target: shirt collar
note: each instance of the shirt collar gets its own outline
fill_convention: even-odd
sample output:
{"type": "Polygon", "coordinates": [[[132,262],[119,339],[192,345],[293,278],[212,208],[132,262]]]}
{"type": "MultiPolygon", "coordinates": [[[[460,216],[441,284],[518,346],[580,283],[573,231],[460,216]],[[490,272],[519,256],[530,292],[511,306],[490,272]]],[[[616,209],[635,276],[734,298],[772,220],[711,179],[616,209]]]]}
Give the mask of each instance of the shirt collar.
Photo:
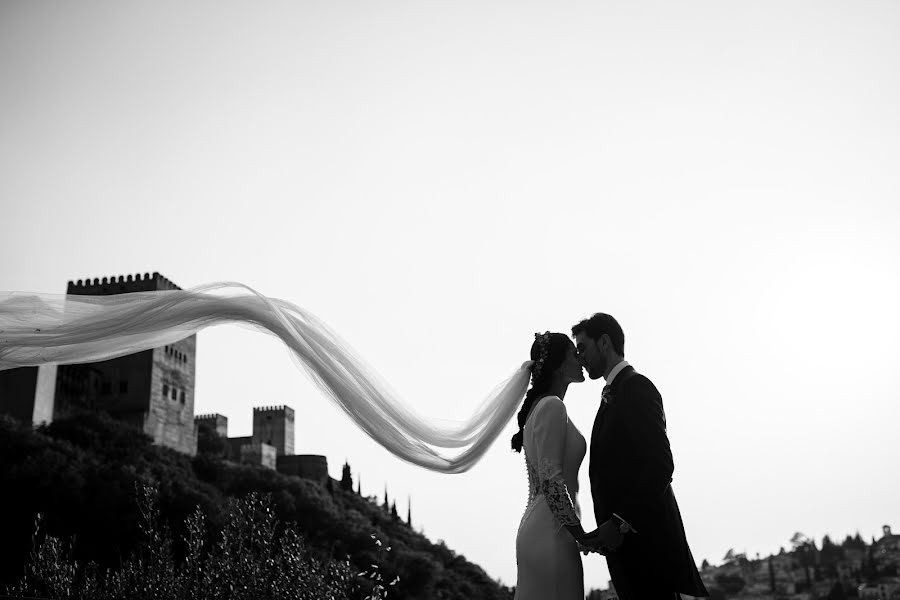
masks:
{"type": "Polygon", "coordinates": [[[626,360],[621,360],[617,365],[613,367],[609,374],[606,378],[606,385],[611,385],[616,376],[626,367],[630,365],[626,360]]]}

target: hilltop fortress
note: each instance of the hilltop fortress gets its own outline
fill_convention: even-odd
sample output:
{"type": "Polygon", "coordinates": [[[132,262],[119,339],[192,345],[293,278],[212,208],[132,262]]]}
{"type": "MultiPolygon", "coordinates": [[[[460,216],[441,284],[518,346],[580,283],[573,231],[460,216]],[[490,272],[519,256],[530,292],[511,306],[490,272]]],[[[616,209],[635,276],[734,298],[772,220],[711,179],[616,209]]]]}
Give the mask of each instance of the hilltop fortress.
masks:
{"type": "MultiPolygon", "coordinates": [[[[197,343],[195,334],[172,344],[105,361],[91,363],[18,368],[0,372],[0,413],[6,413],[21,421],[37,424],[48,422],[78,411],[102,411],[143,431],[157,443],[190,455],[197,452],[197,429],[202,424],[208,424],[220,435],[227,438],[227,417],[218,414],[193,416],[197,343]]],[[[253,408],[253,436],[228,438],[229,455],[232,460],[259,464],[288,474],[324,481],[328,478],[326,458],[318,455],[294,455],[294,410],[286,405],[253,408]]],[[[134,275],[69,281],[66,295],[110,295],[143,291],[176,290],[181,288],[157,272],[134,275]]]]}

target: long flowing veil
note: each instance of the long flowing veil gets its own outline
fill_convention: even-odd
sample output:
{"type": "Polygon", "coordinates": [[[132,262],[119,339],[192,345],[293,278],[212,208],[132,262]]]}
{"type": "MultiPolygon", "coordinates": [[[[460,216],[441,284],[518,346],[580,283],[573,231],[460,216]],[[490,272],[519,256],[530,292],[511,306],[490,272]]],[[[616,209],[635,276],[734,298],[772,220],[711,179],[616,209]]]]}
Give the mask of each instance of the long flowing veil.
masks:
{"type": "Polygon", "coordinates": [[[292,303],[264,296],[246,285],[234,282],[218,282],[183,290],[140,292],[103,296],[59,295],[10,292],[0,294],[0,370],[56,363],[82,363],[109,359],[173,343],[214,324],[245,323],[280,338],[312,381],[375,441],[403,460],[436,471],[456,474],[468,470],[483,456],[513,415],[529,383],[531,362],[526,362],[485,397],[467,420],[452,426],[425,419],[405,405],[361,358],[317,317],[292,303]]]}

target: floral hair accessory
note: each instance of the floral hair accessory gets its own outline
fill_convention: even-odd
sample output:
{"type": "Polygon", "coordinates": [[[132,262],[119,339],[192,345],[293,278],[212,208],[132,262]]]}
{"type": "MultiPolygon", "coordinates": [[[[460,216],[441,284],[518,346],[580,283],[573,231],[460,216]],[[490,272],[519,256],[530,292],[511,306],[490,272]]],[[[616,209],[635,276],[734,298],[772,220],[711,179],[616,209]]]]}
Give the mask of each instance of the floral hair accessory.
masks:
{"type": "Polygon", "coordinates": [[[532,371],[532,375],[533,381],[538,379],[540,375],[549,352],[550,332],[548,331],[543,333],[535,333],[535,339],[539,347],[538,357],[535,361],[532,371]]]}

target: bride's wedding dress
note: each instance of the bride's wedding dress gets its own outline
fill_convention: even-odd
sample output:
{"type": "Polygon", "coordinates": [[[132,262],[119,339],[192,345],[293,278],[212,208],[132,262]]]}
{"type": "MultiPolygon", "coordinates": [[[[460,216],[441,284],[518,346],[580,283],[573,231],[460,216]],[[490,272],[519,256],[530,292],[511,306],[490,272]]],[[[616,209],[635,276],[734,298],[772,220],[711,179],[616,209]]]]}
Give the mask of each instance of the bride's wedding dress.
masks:
{"type": "Polygon", "coordinates": [[[564,526],[578,524],[580,513],[576,498],[578,490],[578,472],[587,450],[585,438],[568,419],[564,403],[557,396],[547,396],[537,401],[528,417],[524,429],[524,449],[529,485],[528,504],[520,524],[516,541],[517,577],[516,600],[583,600],[584,592],[582,563],[576,541],[564,526]]]}

